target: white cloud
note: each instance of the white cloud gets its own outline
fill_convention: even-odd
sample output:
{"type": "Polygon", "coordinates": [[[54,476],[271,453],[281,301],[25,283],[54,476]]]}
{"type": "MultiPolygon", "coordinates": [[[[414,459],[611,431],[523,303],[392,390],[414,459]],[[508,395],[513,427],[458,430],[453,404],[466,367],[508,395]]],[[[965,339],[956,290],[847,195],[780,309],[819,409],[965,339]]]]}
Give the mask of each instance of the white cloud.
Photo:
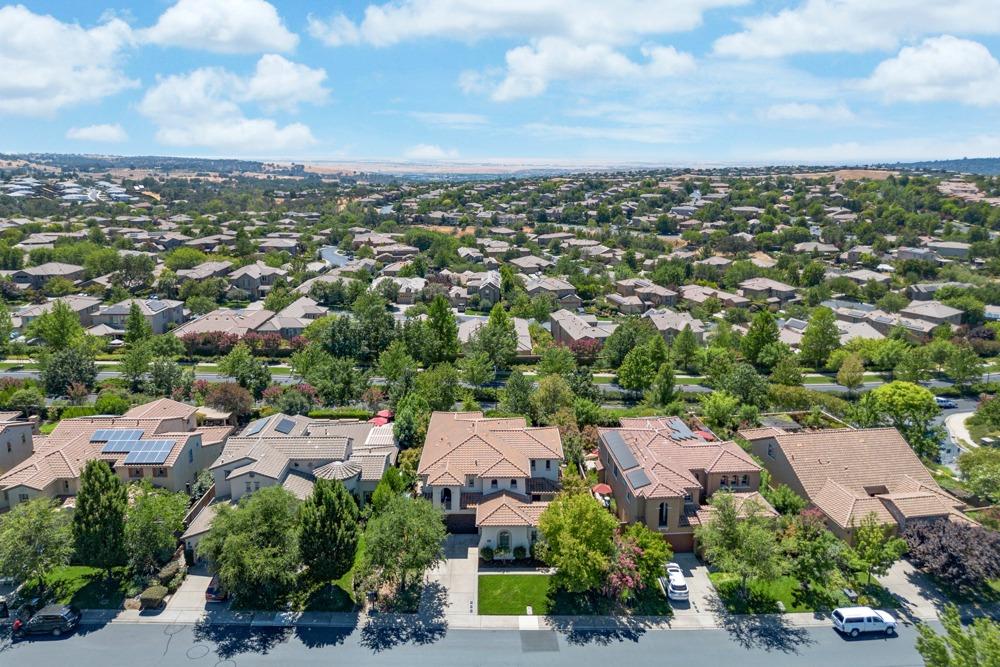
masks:
{"type": "Polygon", "coordinates": [[[340,13],[327,20],[310,17],[310,34],[331,45],[365,42],[379,46],[386,46],[413,39],[428,38],[448,38],[460,41],[472,41],[488,37],[505,36],[526,39],[559,36],[583,43],[597,41],[615,43],[630,43],[637,37],[690,30],[701,25],[703,13],[714,8],[744,5],[748,0],[566,0],[508,0],[504,2],[485,2],[481,0],[396,0],[379,5],[373,4],[366,7],[363,20],[356,24],[340,13]]]}
{"type": "Polygon", "coordinates": [[[187,73],[164,77],[148,91],[139,105],[139,111],[157,125],[157,140],[164,144],[175,146],[201,146],[239,153],[260,155],[301,148],[316,142],[308,126],[298,122],[282,126],[271,118],[247,118],[241,105],[258,104],[266,110],[280,108],[293,110],[300,103],[322,103],[329,92],[320,84],[325,78],[325,72],[292,63],[279,56],[265,55],[259,61],[252,77],[242,77],[222,68],[200,68],[187,73]],[[289,80],[276,84],[285,98],[279,99],[265,84],[276,76],[286,76],[289,80]]]}
{"type": "Polygon", "coordinates": [[[485,116],[479,114],[452,112],[410,112],[412,117],[422,122],[432,125],[454,129],[468,129],[480,127],[487,125],[489,121],[485,116]]]}
{"type": "Polygon", "coordinates": [[[88,30],[77,24],[64,23],[50,16],[35,14],[22,5],[11,5],[0,8],[0,113],[48,116],[65,107],[97,100],[138,84],[126,76],[121,69],[121,52],[132,43],[133,36],[130,27],[121,19],[111,18],[88,30]]]}
{"type": "Polygon", "coordinates": [[[129,138],[123,127],[119,124],[97,124],[83,127],[73,127],[68,130],[66,134],[67,138],[72,140],[105,143],[120,143],[125,141],[129,138]]]}
{"type": "Polygon", "coordinates": [[[451,149],[446,150],[437,145],[427,144],[418,144],[409,148],[404,152],[403,157],[408,160],[423,161],[437,161],[456,158],[458,154],[457,150],[451,149]]]}
{"type": "Polygon", "coordinates": [[[717,54],[742,58],[765,58],[804,53],[888,51],[898,47],[900,41],[925,35],[952,32],[975,34],[1000,34],[1000,15],[996,0],[834,0],[805,0],[795,7],[783,9],[777,13],[743,19],[744,31],[720,37],[713,46],[717,54]]]}
{"type": "Polygon", "coordinates": [[[822,106],[817,104],[790,102],[791,103],[775,104],[760,111],[758,115],[762,119],[770,121],[810,121],[845,122],[854,120],[857,116],[843,103],[830,106],[822,106]]]}
{"type": "Polygon", "coordinates": [[[924,40],[917,46],[905,47],[894,57],[881,62],[870,77],[862,84],[863,88],[881,94],[887,102],[899,101],[916,102],[951,101],[977,106],[1000,105],[1000,64],[985,46],[977,42],[945,35],[924,40]]]}
{"type": "Polygon", "coordinates": [[[225,53],[256,53],[268,51],[286,52],[292,49],[298,44],[298,37],[287,29],[274,6],[264,0],[180,0],[166,11],[159,17],[156,24],[142,33],[147,41],[165,46],[176,46],[225,53]]]}
{"type": "Polygon", "coordinates": [[[636,81],[688,73],[695,68],[694,58],[689,54],[678,52],[672,47],[657,46],[642,49],[649,62],[638,63],[606,44],[594,43],[581,46],[563,38],[545,37],[528,46],[521,46],[508,51],[506,55],[507,68],[505,78],[492,90],[492,99],[499,101],[507,101],[519,98],[537,96],[546,90],[553,80],[593,79],[636,81]]]}

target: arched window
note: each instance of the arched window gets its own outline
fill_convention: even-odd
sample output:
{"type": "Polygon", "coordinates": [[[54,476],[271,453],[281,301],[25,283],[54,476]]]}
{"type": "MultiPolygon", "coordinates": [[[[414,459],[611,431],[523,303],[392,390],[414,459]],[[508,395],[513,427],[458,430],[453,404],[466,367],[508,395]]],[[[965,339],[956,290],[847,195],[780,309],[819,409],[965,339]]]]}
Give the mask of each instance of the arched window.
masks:
{"type": "Polygon", "coordinates": [[[499,532],[498,537],[498,549],[505,552],[509,552],[511,545],[511,535],[509,531],[504,530],[499,532]]]}
{"type": "Polygon", "coordinates": [[[440,499],[441,504],[444,510],[451,510],[452,498],[451,488],[445,488],[441,490],[440,499]]]}
{"type": "Polygon", "coordinates": [[[663,527],[668,526],[669,510],[667,502],[660,502],[658,508],[658,526],[663,527]]]}

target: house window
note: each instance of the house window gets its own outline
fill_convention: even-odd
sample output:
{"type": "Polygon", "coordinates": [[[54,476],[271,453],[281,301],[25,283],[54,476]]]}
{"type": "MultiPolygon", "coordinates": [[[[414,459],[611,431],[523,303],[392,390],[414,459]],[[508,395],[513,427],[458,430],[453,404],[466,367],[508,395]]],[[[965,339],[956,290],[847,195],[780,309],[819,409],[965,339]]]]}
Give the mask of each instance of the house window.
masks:
{"type": "Polygon", "coordinates": [[[19,496],[19,502],[27,502],[29,499],[29,495],[26,493],[20,493],[19,496]]]}
{"type": "Polygon", "coordinates": [[[466,486],[470,488],[473,488],[475,484],[475,476],[471,475],[467,475],[466,478],[466,486]]]}
{"type": "Polygon", "coordinates": [[[767,449],[767,456],[771,458],[774,458],[774,446],[773,442],[768,442],[767,449]]]}
{"type": "Polygon", "coordinates": [[[619,478],[619,473],[617,467],[614,465],[612,465],[612,469],[613,475],[616,479],[619,478]]]}
{"type": "Polygon", "coordinates": [[[667,502],[660,502],[658,508],[658,527],[664,527],[668,526],[669,510],[667,502]]]}
{"type": "Polygon", "coordinates": [[[139,468],[129,468],[129,478],[144,478],[144,473],[143,469],[139,468]]]}
{"type": "Polygon", "coordinates": [[[68,480],[64,480],[63,482],[64,490],[67,491],[69,490],[69,484],[68,480]]]}
{"type": "Polygon", "coordinates": [[[530,467],[533,472],[536,468],[536,461],[532,459],[530,462],[530,467]]]}
{"type": "Polygon", "coordinates": [[[693,498],[692,494],[689,492],[684,495],[684,503],[687,504],[693,504],[693,498]]]}
{"type": "Polygon", "coordinates": [[[25,444],[26,442],[26,436],[23,432],[21,435],[22,444],[25,444]]]}
{"type": "Polygon", "coordinates": [[[505,553],[510,551],[511,539],[511,535],[509,531],[503,530],[498,535],[498,550],[505,553]]]}
{"type": "Polygon", "coordinates": [[[728,487],[729,483],[728,476],[726,475],[722,475],[720,481],[720,486],[723,487],[728,487]]]}
{"type": "Polygon", "coordinates": [[[193,452],[193,448],[192,448],[188,450],[188,460],[189,464],[194,462],[193,461],[194,456],[193,452]]]}
{"type": "Polygon", "coordinates": [[[744,474],[741,478],[741,486],[745,487],[750,485],[749,484],[749,479],[748,475],[744,474]]]}
{"type": "Polygon", "coordinates": [[[510,488],[513,489],[517,489],[518,487],[517,480],[515,479],[511,479],[510,482],[510,488]]]}
{"type": "Polygon", "coordinates": [[[248,493],[252,492],[253,488],[252,489],[252,484],[249,480],[246,483],[246,492],[248,493]]]}
{"type": "Polygon", "coordinates": [[[167,470],[164,468],[155,468],[153,471],[153,477],[159,478],[163,478],[167,477],[167,470]]]}
{"type": "Polygon", "coordinates": [[[443,509],[447,510],[451,510],[452,502],[452,494],[450,488],[443,488],[440,493],[440,502],[443,509]]]}
{"type": "Polygon", "coordinates": [[[498,489],[498,480],[496,479],[492,479],[491,482],[491,489],[498,489]]]}
{"type": "Polygon", "coordinates": [[[551,468],[551,460],[546,460],[545,464],[546,470],[550,470],[551,468]]]}
{"type": "Polygon", "coordinates": [[[7,452],[10,453],[12,452],[12,446],[10,442],[8,440],[7,447],[7,452]]]}
{"type": "Polygon", "coordinates": [[[530,535],[530,539],[532,544],[536,543],[538,538],[538,534],[537,530],[533,529],[532,528],[530,535]]]}
{"type": "Polygon", "coordinates": [[[260,488],[260,483],[259,481],[255,481],[254,484],[254,490],[259,490],[260,488]]]}

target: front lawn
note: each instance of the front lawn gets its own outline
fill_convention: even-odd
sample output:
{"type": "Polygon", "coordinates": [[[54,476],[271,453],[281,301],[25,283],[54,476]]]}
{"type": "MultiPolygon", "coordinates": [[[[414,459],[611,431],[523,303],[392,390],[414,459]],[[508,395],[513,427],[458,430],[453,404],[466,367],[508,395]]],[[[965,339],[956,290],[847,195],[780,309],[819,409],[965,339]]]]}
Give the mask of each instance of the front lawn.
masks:
{"type": "Polygon", "coordinates": [[[516,574],[479,575],[479,615],[525,615],[530,605],[534,615],[598,615],[621,614],[648,615],[671,615],[672,611],[668,601],[658,588],[648,588],[638,592],[633,600],[626,605],[620,605],[605,596],[593,593],[571,593],[554,588],[551,575],[516,574]]]}
{"type": "Polygon", "coordinates": [[[821,589],[814,589],[810,594],[802,595],[797,580],[789,576],[784,576],[770,582],[750,581],[749,594],[745,600],[740,594],[738,577],[724,572],[712,572],[708,575],[728,612],[741,614],[779,613],[778,601],[782,603],[785,612],[808,612],[828,610],[838,607],[859,604],[885,608],[897,606],[893,597],[875,581],[868,585],[860,581],[846,582],[839,574],[832,577],[829,585],[821,589]],[[856,602],[851,602],[843,592],[844,587],[851,587],[861,595],[856,602]]]}
{"type": "MultiPolygon", "coordinates": [[[[61,604],[71,604],[81,609],[116,609],[121,608],[126,597],[136,594],[139,590],[130,590],[131,585],[123,568],[114,568],[112,579],[107,579],[103,570],[86,566],[76,566],[72,565],[55,568],[45,578],[46,597],[51,597],[54,602],[61,604]]],[[[28,588],[22,595],[30,598],[38,586],[28,588]]]]}
{"type": "Polygon", "coordinates": [[[353,567],[341,578],[330,583],[301,582],[297,587],[290,602],[293,609],[300,611],[323,612],[342,612],[353,611],[357,606],[354,594],[354,577],[364,552],[364,543],[362,538],[358,544],[353,567]]]}

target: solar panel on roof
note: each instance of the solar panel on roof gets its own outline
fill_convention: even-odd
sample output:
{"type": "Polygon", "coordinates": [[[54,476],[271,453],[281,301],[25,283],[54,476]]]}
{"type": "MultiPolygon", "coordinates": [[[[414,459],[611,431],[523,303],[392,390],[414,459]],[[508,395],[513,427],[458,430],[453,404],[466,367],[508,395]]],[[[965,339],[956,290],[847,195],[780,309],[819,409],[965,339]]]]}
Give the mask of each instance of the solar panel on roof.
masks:
{"type": "Polygon", "coordinates": [[[634,489],[639,489],[650,484],[651,481],[645,471],[646,470],[640,468],[640,469],[633,470],[626,473],[626,477],[634,489]]]}
{"type": "Polygon", "coordinates": [[[615,431],[609,431],[605,433],[604,438],[614,457],[622,468],[626,470],[633,468],[639,464],[619,432],[615,431]]]}
{"type": "Polygon", "coordinates": [[[270,418],[263,418],[255,421],[248,425],[248,426],[242,435],[247,436],[251,436],[256,434],[260,432],[265,426],[270,418]]]}
{"type": "Polygon", "coordinates": [[[97,429],[93,434],[90,440],[92,442],[107,442],[130,441],[137,440],[141,438],[143,434],[143,429],[97,429]]]}
{"type": "Polygon", "coordinates": [[[275,428],[275,430],[281,433],[286,434],[290,433],[295,426],[295,422],[289,419],[282,418],[278,423],[275,428]]]}
{"type": "Polygon", "coordinates": [[[132,448],[123,461],[127,465],[136,465],[149,464],[156,465],[164,463],[168,457],[174,445],[174,441],[164,440],[145,440],[132,443],[132,448]]]}
{"type": "Polygon", "coordinates": [[[120,441],[107,441],[100,453],[126,453],[130,452],[137,441],[134,440],[130,441],[118,440],[120,441]]]}
{"type": "Polygon", "coordinates": [[[149,299],[146,304],[149,309],[154,313],[158,312],[166,307],[166,304],[156,299],[149,299]]]}

